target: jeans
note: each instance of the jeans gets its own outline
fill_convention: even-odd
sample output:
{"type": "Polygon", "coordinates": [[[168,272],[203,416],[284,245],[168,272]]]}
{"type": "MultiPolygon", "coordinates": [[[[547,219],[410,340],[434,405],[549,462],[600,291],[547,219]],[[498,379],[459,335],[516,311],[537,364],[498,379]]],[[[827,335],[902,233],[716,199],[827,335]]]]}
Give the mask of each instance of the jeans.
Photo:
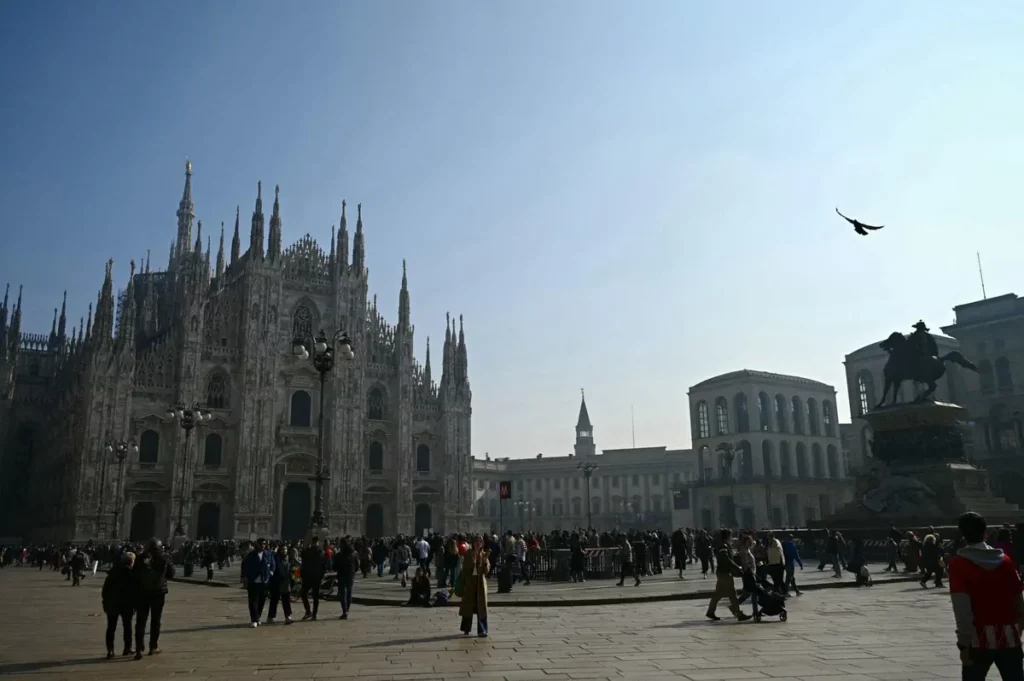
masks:
{"type": "Polygon", "coordinates": [[[135,636],[136,640],[136,651],[140,652],[145,649],[144,644],[147,618],[150,618],[150,650],[156,649],[158,645],[162,615],[165,602],[166,594],[159,592],[147,593],[140,596],[136,612],[135,636]]]}
{"type": "Polygon", "coordinates": [[[259,623],[265,603],[267,594],[267,588],[265,584],[260,583],[258,584],[250,584],[247,586],[248,598],[248,606],[251,622],[259,623]]]}
{"type": "Polygon", "coordinates": [[[279,586],[271,590],[268,614],[268,620],[276,619],[278,603],[280,602],[283,613],[286,619],[290,619],[292,612],[290,597],[290,593],[286,591],[282,592],[279,586]]]}
{"type": "Polygon", "coordinates": [[[788,593],[790,589],[799,595],[800,591],[795,581],[795,564],[789,562],[785,567],[785,574],[784,593],[788,593]]]}
{"type": "Polygon", "coordinates": [[[995,665],[1003,681],[1024,681],[1024,667],[1022,667],[1022,652],[1020,648],[1009,648],[1011,649],[988,650],[974,649],[970,650],[971,664],[962,666],[962,681],[984,681],[992,665],[995,665]]]}
{"type": "Polygon", "coordinates": [[[343,616],[347,615],[351,606],[352,594],[354,583],[354,577],[343,578],[339,577],[338,581],[339,599],[343,616]]]}
{"type": "MultiPolygon", "coordinates": [[[[470,632],[472,624],[473,616],[471,615],[462,617],[461,626],[461,631],[468,634],[470,632]]],[[[477,631],[478,635],[483,636],[487,635],[488,631],[486,620],[481,619],[477,615],[477,631]]]]}
{"type": "Polygon", "coordinates": [[[109,652],[114,650],[114,644],[116,628],[118,619],[122,622],[124,650],[129,651],[132,647],[132,623],[133,611],[130,607],[119,612],[110,612],[106,613],[107,617],[106,640],[106,648],[109,652]]]}
{"type": "Polygon", "coordinates": [[[381,559],[377,564],[377,573],[378,577],[382,577],[384,572],[385,559],[381,559]]]}

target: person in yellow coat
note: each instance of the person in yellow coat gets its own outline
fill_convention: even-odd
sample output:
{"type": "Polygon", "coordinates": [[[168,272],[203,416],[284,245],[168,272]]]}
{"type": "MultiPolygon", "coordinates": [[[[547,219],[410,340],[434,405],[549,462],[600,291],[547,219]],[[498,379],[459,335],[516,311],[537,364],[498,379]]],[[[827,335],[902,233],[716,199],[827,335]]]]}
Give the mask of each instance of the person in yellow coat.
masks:
{"type": "Polygon", "coordinates": [[[487,582],[486,577],[490,569],[489,558],[490,552],[485,548],[481,537],[476,537],[473,542],[473,547],[463,555],[462,571],[460,576],[462,581],[460,613],[461,619],[461,631],[467,636],[470,632],[474,614],[477,619],[477,632],[479,637],[487,637],[488,633],[487,622],[487,582]]]}

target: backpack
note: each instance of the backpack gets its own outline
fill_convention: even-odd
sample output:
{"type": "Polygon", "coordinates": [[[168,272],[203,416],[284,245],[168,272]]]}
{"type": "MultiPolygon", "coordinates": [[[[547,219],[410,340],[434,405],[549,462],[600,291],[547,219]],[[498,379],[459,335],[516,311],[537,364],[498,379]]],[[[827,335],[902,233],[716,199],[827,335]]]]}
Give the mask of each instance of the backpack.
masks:
{"type": "Polygon", "coordinates": [[[154,566],[152,558],[147,557],[139,571],[139,585],[141,590],[146,592],[162,590],[162,573],[154,566]]]}

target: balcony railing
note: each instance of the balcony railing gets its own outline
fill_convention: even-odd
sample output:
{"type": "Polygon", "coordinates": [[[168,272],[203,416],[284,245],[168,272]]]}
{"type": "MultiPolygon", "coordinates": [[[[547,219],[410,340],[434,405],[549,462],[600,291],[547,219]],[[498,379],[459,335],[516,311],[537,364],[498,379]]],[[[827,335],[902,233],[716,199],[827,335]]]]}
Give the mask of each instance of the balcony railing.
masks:
{"type": "Polygon", "coordinates": [[[818,477],[810,474],[781,476],[758,474],[748,476],[736,475],[719,476],[708,478],[674,483],[673,487],[677,489],[684,489],[698,487],[705,487],[728,486],[750,484],[770,484],[803,482],[824,483],[845,483],[852,480],[847,477],[818,477]]]}

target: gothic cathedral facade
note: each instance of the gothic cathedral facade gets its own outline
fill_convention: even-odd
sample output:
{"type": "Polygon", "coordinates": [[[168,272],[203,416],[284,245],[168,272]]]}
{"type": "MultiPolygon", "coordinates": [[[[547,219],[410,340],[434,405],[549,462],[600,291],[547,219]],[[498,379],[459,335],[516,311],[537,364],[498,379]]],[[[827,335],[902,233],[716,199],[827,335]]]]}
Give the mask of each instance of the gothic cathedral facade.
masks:
{"type": "Polygon", "coordinates": [[[261,186],[252,213],[248,251],[241,252],[238,211],[229,250],[225,253],[223,223],[217,253],[202,238],[202,222],[195,223],[191,163],[186,163],[185,185],[166,271],[150,270],[149,256],[115,299],[111,261],[94,311],[68,334],[65,305],[48,336],[20,333],[21,302],[0,309],[0,536],[47,540],[170,537],[180,514],[186,535],[193,538],[301,537],[310,526],[319,443],[319,408],[323,404],[324,511],[331,534],[383,536],[432,530],[447,532],[468,529],[472,522],[471,399],[463,321],[447,320],[440,382],[432,380],[429,340],[423,365],[414,358],[414,334],[404,262],[397,324],[388,323],[369,294],[361,208],[357,212],[351,252],[345,202],[338,231],[327,253],[308,235],[282,251],[280,198],[276,188],[266,241],[261,186]],[[323,380],[311,361],[296,357],[291,348],[295,337],[308,339],[320,332],[347,331],[355,354],[354,360],[339,359],[323,380]],[[209,415],[189,431],[167,413],[172,406],[197,404],[209,415]],[[107,446],[118,442],[139,447],[120,460],[107,446]]]}

